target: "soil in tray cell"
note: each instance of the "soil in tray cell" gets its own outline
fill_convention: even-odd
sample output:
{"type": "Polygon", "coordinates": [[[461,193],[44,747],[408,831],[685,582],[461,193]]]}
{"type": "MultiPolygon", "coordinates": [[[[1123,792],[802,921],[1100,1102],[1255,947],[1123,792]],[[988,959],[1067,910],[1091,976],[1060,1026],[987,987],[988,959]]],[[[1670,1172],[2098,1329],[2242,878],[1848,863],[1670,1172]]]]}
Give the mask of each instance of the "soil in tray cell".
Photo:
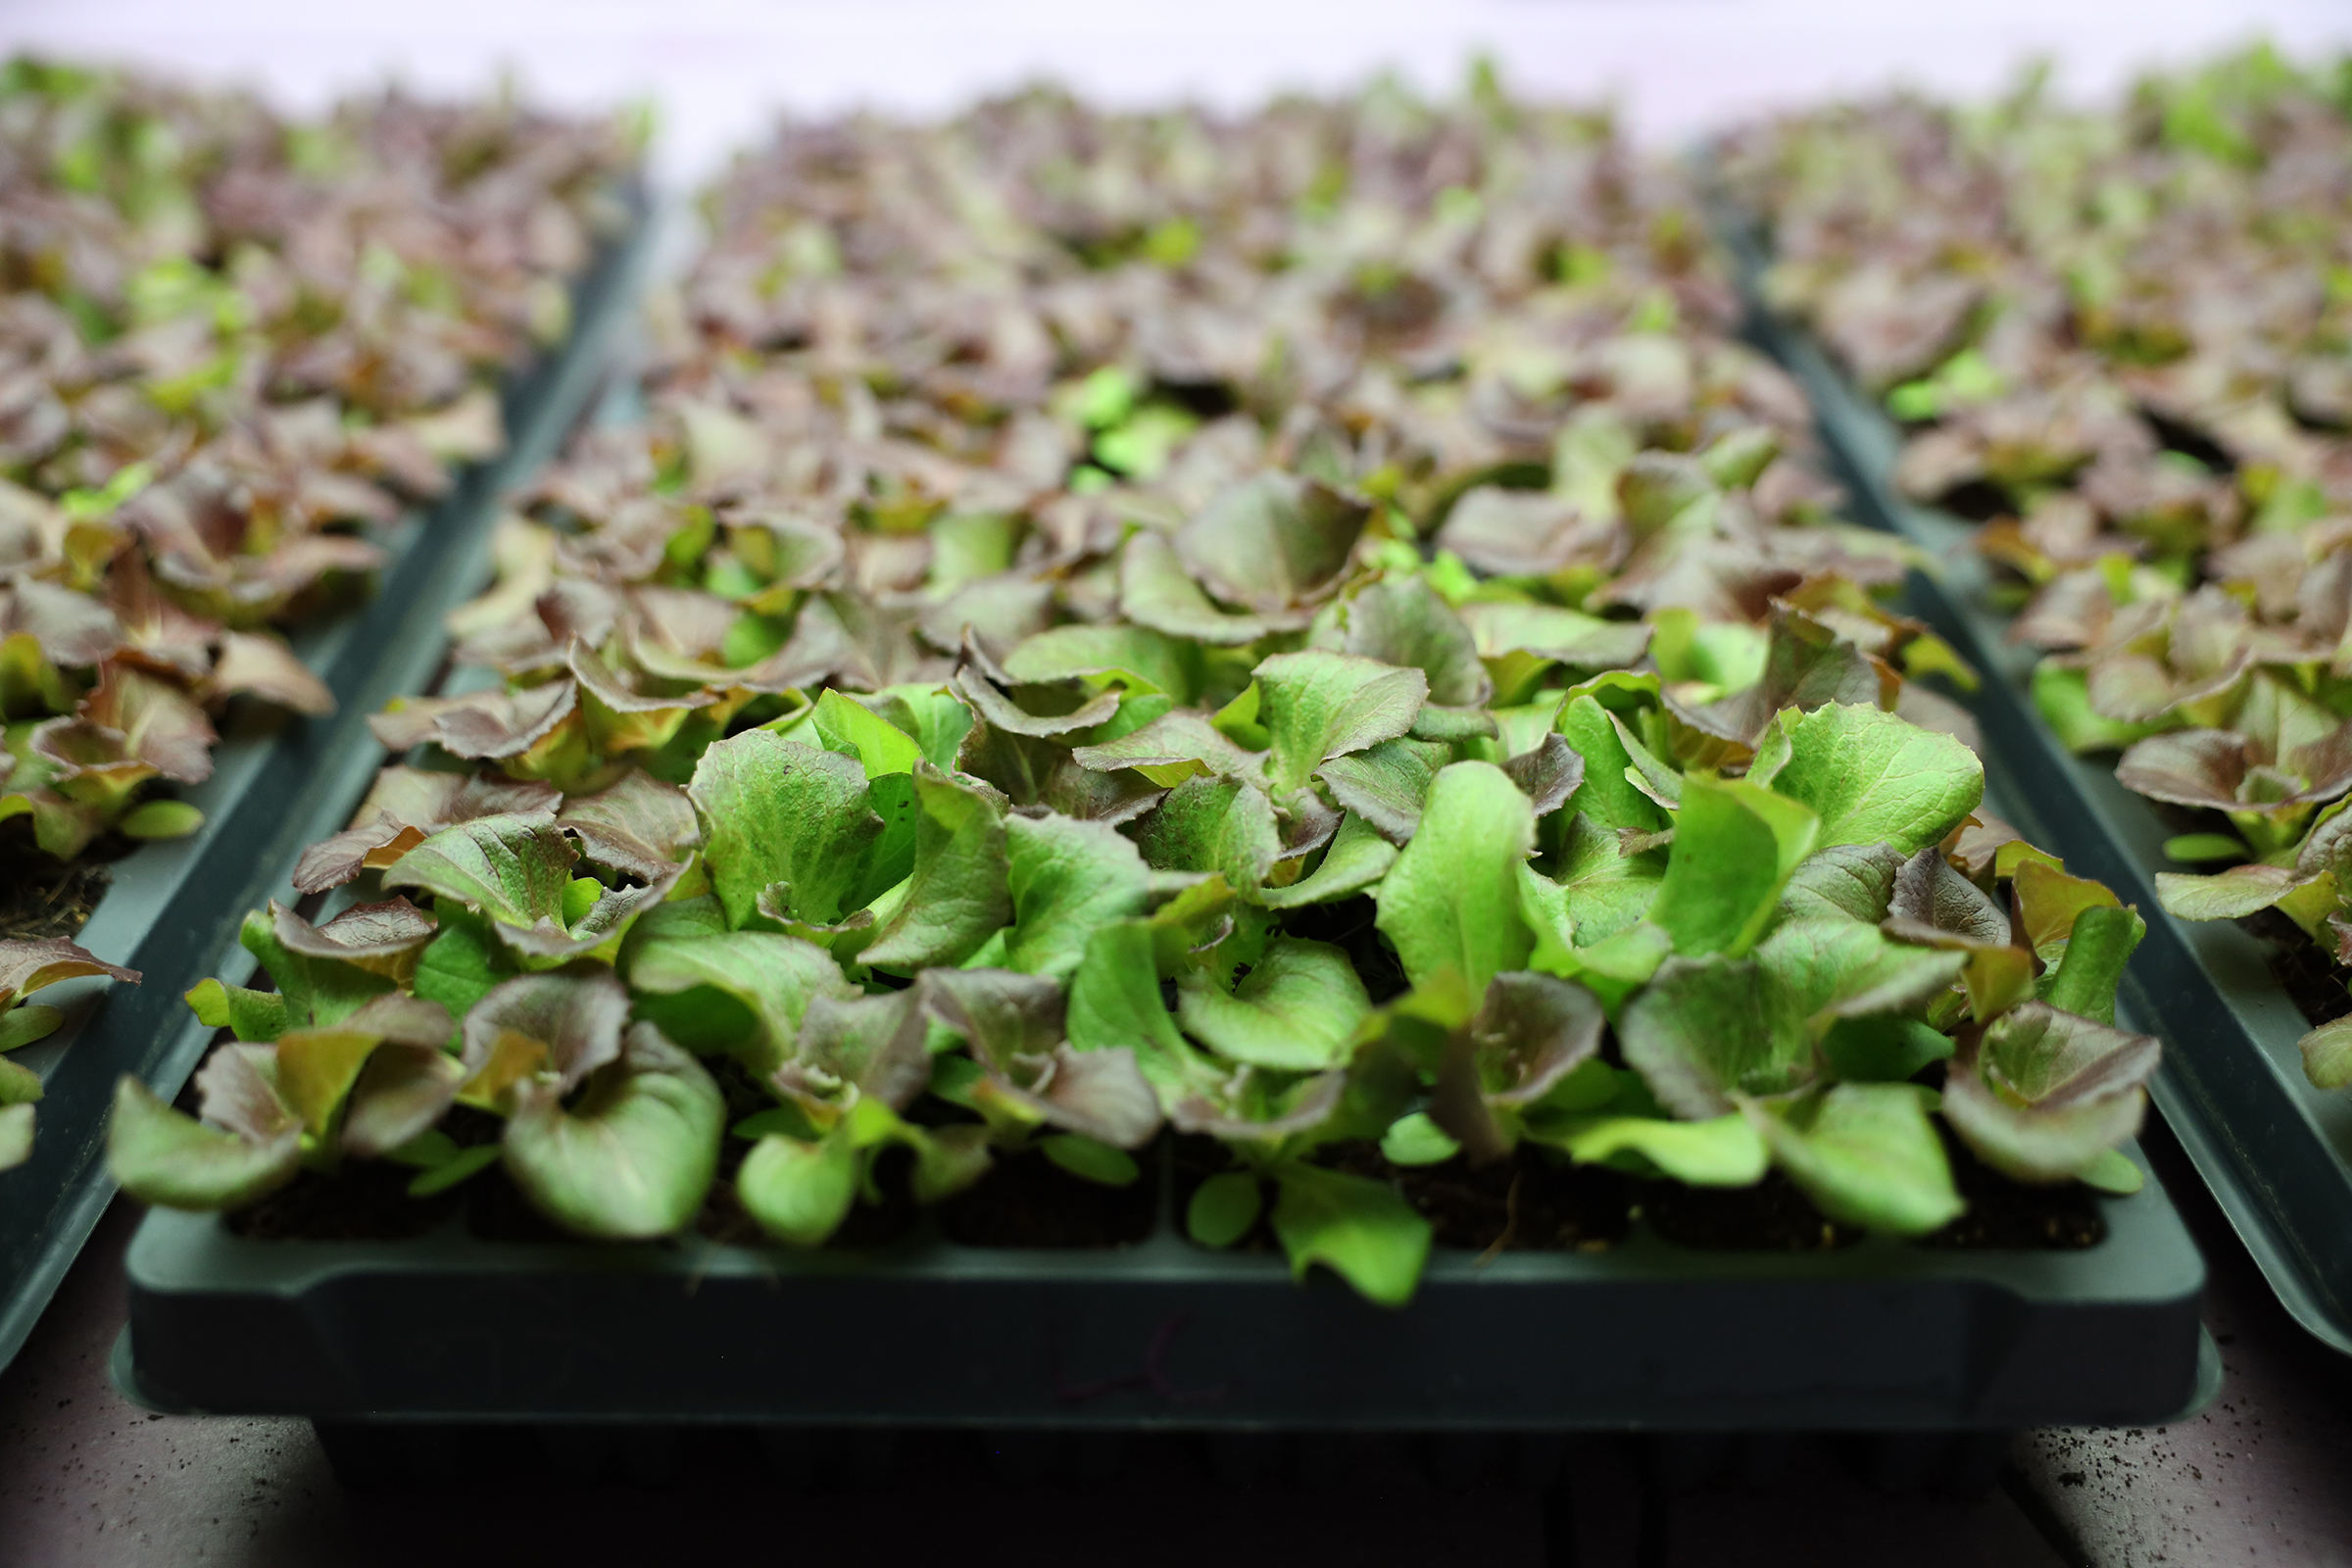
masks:
{"type": "Polygon", "coordinates": [[[1436,1247],[1480,1251],[1519,1250],[1601,1250],[1623,1239],[1629,1230],[1630,1181],[1606,1167],[1552,1162],[1540,1149],[1523,1145],[1509,1156],[1476,1168],[1458,1157],[1432,1166],[1395,1166],[1369,1144],[1343,1146],[1328,1162],[1351,1173],[1392,1181],[1403,1197],[1433,1224],[1436,1247]]]}
{"type": "Polygon", "coordinates": [[[2352,1012],[2352,992],[2347,991],[2345,970],[2333,962],[2330,953],[2286,916],[2272,908],[2239,919],[2237,924],[2266,943],[2270,968],[2307,1022],[2315,1027],[2352,1012]]]}
{"type": "Polygon", "coordinates": [[[109,835],[101,837],[72,861],[62,861],[35,847],[29,816],[19,816],[0,823],[0,940],[35,940],[77,937],[112,880],[108,861],[122,857],[133,845],[109,835]]]}
{"type": "MultiPolygon", "coordinates": [[[[1459,1158],[1427,1167],[1396,1166],[1385,1158],[1374,1144],[1338,1145],[1322,1161],[1349,1173],[1389,1182],[1432,1223],[1436,1247],[1473,1251],[1600,1250],[1622,1240],[1630,1229],[1630,1180],[1606,1168],[1552,1163],[1540,1150],[1525,1146],[1506,1158],[1476,1170],[1459,1158]]],[[[1221,1145],[1203,1137],[1176,1139],[1173,1207],[1180,1226],[1195,1190],[1209,1176],[1234,1167],[1221,1145]]],[[[1268,1219],[1276,1194],[1269,1183],[1264,1195],[1268,1207],[1255,1226],[1229,1250],[1251,1251],[1279,1250],[1268,1219]]]]}
{"type": "Polygon", "coordinates": [[[1143,1240],[1152,1231],[1156,1215],[1156,1185],[1148,1174],[1124,1187],[1111,1187],[1075,1177],[1037,1152],[1007,1156],[1001,1153],[988,1173],[972,1187],[940,1204],[937,1213],[942,1234],[956,1244],[978,1248],[1088,1249],[1122,1246],[1143,1240]]]}
{"type": "Polygon", "coordinates": [[[1982,1163],[1947,1130],[1942,1136],[1957,1187],[1969,1209],[1944,1228],[1921,1239],[1920,1245],[1941,1249],[2043,1250],[2072,1250],[2095,1247],[2105,1236],[2104,1220],[2095,1194],[2078,1182],[2051,1186],[2031,1186],[2006,1179],[1982,1163]]]}
{"type": "Polygon", "coordinates": [[[1826,1250],[1852,1245],[1862,1239],[1863,1232],[1829,1221],[1783,1174],[1774,1171],[1754,1185],[1742,1188],[1704,1188],[1664,1181],[1638,1182],[1639,1213],[1658,1235],[1676,1245],[1703,1250],[1826,1250]]]}
{"type": "Polygon", "coordinates": [[[558,1243],[577,1241],[538,1212],[500,1167],[494,1165],[465,1184],[466,1231],[479,1239],[498,1242],[558,1243]]]}
{"type": "Polygon", "coordinates": [[[229,1214],[226,1225],[237,1236],[258,1241],[369,1241],[409,1239],[432,1230],[459,1206],[461,1196],[456,1190],[420,1200],[408,1197],[407,1187],[418,1174],[414,1168],[385,1160],[349,1163],[333,1178],[305,1169],[287,1187],[248,1208],[229,1214]]]}

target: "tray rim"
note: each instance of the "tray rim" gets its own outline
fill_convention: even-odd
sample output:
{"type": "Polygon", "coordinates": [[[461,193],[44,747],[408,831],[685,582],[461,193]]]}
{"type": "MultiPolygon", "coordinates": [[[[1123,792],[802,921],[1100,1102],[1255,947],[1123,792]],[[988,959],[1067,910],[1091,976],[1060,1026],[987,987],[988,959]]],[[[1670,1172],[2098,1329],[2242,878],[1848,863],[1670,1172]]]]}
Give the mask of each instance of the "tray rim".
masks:
{"type": "MultiPolygon", "coordinates": [[[[426,1292],[516,1291],[553,1301],[567,1288],[659,1286],[776,1289],[780,1312],[831,1291],[878,1288],[939,1300],[955,1286],[1017,1294],[1043,1286],[1104,1301],[1106,1290],[1138,1302],[1203,1290],[1232,1293],[1272,1314],[1304,1295],[1280,1256],[1210,1251],[1185,1242],[1164,1217],[1149,1240],[1123,1249],[1057,1251],[967,1248],[919,1234],[865,1253],[812,1253],[696,1241],[616,1246],[588,1243],[491,1243],[466,1236],[456,1223],[409,1241],[249,1241],[230,1236],[221,1216],[154,1209],[143,1220],[123,1259],[135,1314],[267,1299],[318,1325],[319,1344],[350,1333],[335,1302],[397,1274],[426,1292]]],[[[2203,1259],[2158,1179],[2131,1199],[2103,1199],[2111,1230],[2098,1246],[2081,1250],[1941,1250],[1878,1237],[1830,1252],[1718,1251],[1680,1248],[1642,1231],[1609,1250],[1506,1252],[1483,1268],[1468,1250],[1437,1252],[1414,1304],[1393,1314],[1348,1298],[1344,1307],[1375,1334],[1412,1337],[1444,1313],[1540,1300],[1608,1311],[1611,1291],[1837,1292],[1858,1306],[1901,1291],[1951,1302],[1948,1323],[1972,1364],[1987,1323],[2044,1314],[2142,1313],[2152,1328],[2184,1315],[2196,1330],[2193,1367],[2163,1366],[2191,1396],[2169,1421],[2193,1415],[2220,1386],[2199,1313],[2206,1275],[2203,1259]]],[[[994,1407],[965,1410],[947,1424],[1231,1428],[1235,1421],[1185,1417],[1182,1411],[1054,1419],[994,1407]]],[[[494,1406],[462,1414],[383,1403],[357,1414],[368,1420],[572,1422],[578,1413],[494,1406]]],[[[119,1380],[153,1410],[193,1411],[138,1361],[136,1336],[125,1326],[119,1380]]],[[[202,1406],[209,1413],[291,1413],[342,1420],[356,1413],[276,1396],[202,1406]]],[[[1655,1420],[1618,1415],[1562,1417],[1552,1428],[1698,1430],[1668,1411],[1655,1420]]],[[[1825,1430],[1978,1430],[1978,1423],[1891,1415],[1883,1422],[1798,1422],[1825,1430]]],[[[767,1425],[739,1413],[627,1409],[602,1419],[767,1425]]],[[[1750,1396],[1725,1390],[1726,1407],[1750,1396],[1795,1408],[1804,1400],[1871,1399],[1866,1394],[1750,1396]]],[[[1475,1411],[1448,1425],[1479,1429],[1529,1426],[1475,1411]]],[[[1998,1370],[1978,1369],[1975,1396],[1996,1387],[1998,1370]]],[[[1316,1278],[1304,1290],[1345,1295],[1339,1281],[1316,1278]]],[[[1917,1393],[1891,1384],[1879,1397],[1898,1404],[1917,1393]]],[[[2051,1421],[2069,1417],[2064,1398],[2047,1400],[2051,1421]]],[[[1365,1428],[1396,1422],[1340,1419],[1332,1427],[1365,1428]]],[[[346,1341],[337,1360],[370,1352],[346,1341]]],[[[870,1424],[910,1424],[884,1413],[870,1424]]]]}

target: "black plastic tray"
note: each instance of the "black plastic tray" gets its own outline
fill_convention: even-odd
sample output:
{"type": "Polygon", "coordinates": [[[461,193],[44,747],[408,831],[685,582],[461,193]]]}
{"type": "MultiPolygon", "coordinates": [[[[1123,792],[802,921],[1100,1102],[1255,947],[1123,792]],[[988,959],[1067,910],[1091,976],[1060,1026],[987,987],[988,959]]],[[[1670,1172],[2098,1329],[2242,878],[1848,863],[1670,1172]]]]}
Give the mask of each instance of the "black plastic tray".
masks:
{"type": "Polygon", "coordinates": [[[1547,1462],[1544,1435],[1613,1430],[1661,1434],[1871,1432],[1876,1468],[1991,1472],[2002,1433],[2046,1424],[2151,1424],[2185,1418],[2219,1391],[2220,1361],[2198,1322],[2204,1264],[2157,1181],[2130,1200],[2102,1200],[2108,1237],[2086,1251],[1943,1251],[1878,1238],[1832,1253],[1702,1251],[1676,1247],[1644,1229],[1601,1253],[1439,1251],[1408,1309],[1374,1308],[1326,1274],[1296,1285],[1279,1255],[1203,1251],[1182,1239],[1161,1166],[1155,1230],[1132,1248],[1055,1251],[978,1249],[948,1242],[927,1221],[889,1247],[806,1252],[703,1241],[618,1246],[483,1241],[459,1222],[402,1243],[249,1241],[213,1216],[151,1212],[126,1255],[131,1310],[113,1367],[124,1395],[158,1412],[311,1416],[344,1474],[422,1474],[491,1434],[536,1433],[551,1452],[578,1453],[586,1433],[621,1463],[666,1430],[754,1429],[781,1454],[818,1435],[835,1459],[948,1430],[979,1434],[1000,1453],[1126,1432],[1201,1432],[1225,1454],[1289,1437],[1417,1433],[1506,1460],[1529,1485],[1547,1462]],[[1495,1433],[1516,1435],[1503,1450],[1478,1446],[1495,1433]]]}
{"type": "Polygon", "coordinates": [[[926,1227],[886,1248],[808,1253],[700,1242],[628,1246],[481,1241],[458,1223],[404,1243],[249,1241],[216,1217],[155,1210],[130,1245],[124,1391],[152,1408],[183,1413],[302,1414],[331,1425],[695,1423],[768,1427],[1409,1431],[1725,1430],[2002,1431],[2046,1424],[2154,1424],[2192,1410],[2219,1379],[2197,1322],[2204,1265],[2158,1183],[2105,1206],[2107,1239],[2084,1251],[1960,1251],[1875,1239],[1833,1252],[1788,1253],[1687,1250],[1642,1230],[1604,1252],[1438,1252],[1411,1306],[1383,1310],[1322,1274],[1297,1286],[1279,1255],[1209,1252],[1183,1241],[1170,1217],[1163,1178],[1158,1227],[1134,1247],[1076,1251],[989,1250],[951,1244],[926,1227]]]}
{"type": "Polygon", "coordinates": [[[31,1158],[0,1176],[0,1369],[10,1363],[116,1190],[104,1157],[105,1126],[118,1076],[134,1072],[167,1100],[176,1095],[213,1035],[190,1015],[181,994],[206,976],[239,977],[252,967],[236,943],[242,916],[287,886],[301,849],[344,824],[383,759],[365,722],[394,695],[421,690],[444,655],[443,616],[484,580],[499,498],[549,457],[598,386],[608,342],[631,296],[630,282],[650,229],[645,192],[630,190],[630,231],[603,248],[574,286],[574,330],[564,345],[508,383],[502,402],[510,445],[500,458],[466,468],[450,494],[425,513],[379,536],[391,555],[371,599],[349,615],[295,635],[294,648],[336,697],[336,714],[317,720],[232,710],[209,780],[182,795],[206,813],[203,828],[186,840],[150,844],[114,865],[111,884],[76,940],[103,958],[142,971],[140,986],[69,981],[41,993],[40,1001],[68,1009],[68,1023],[48,1040],[12,1054],[44,1080],[31,1158]]]}
{"type": "Polygon", "coordinates": [[[2070,755],[2033,706],[2028,683],[2038,655],[2007,637],[2008,617],[1989,603],[1990,573],[1968,544],[1973,524],[1904,498],[1891,480],[1902,438],[1896,425],[1853,386],[1809,333],[1764,308],[1757,290],[1766,249],[1756,226],[1724,205],[1715,211],[1717,231],[1736,254],[1754,336],[1801,382],[1865,519],[1902,535],[1941,563],[1934,578],[1915,573],[1909,587],[1915,610],[1987,676],[1975,707],[2010,802],[2026,803],[2020,828],[2138,906],[2149,930],[2123,982],[2122,1001],[2168,1048],[2152,1091],[2159,1108],[2288,1312],[2336,1350],[2352,1355],[2352,1095],[2315,1089],[2303,1073],[2296,1043],[2309,1026],[2270,967],[2266,945],[2231,922],[2186,922],[2168,915],[2155,897],[2154,875],[2172,866],[2161,847],[2171,833],[2149,804],[2115,781],[2110,762],[2070,755]]]}

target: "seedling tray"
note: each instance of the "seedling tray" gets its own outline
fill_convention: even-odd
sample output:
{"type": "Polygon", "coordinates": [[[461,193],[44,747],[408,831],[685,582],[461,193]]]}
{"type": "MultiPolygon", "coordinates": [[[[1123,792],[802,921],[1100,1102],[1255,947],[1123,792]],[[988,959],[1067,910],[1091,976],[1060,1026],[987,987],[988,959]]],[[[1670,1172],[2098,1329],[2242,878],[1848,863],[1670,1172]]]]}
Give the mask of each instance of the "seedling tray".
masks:
{"type": "Polygon", "coordinates": [[[1763,307],[1756,287],[1767,259],[1760,235],[1742,217],[1718,209],[1717,230],[1735,251],[1757,338],[1803,385],[1864,519],[1902,535],[1942,564],[1935,577],[1914,573],[1909,586],[1915,610],[1986,675],[1975,707],[2008,801],[2030,804],[2019,827],[2139,908],[2149,928],[2121,987],[2121,1001],[2168,1048],[2152,1091],[2159,1108],[2288,1312],[2337,1351],[2352,1355],[2352,1096],[2317,1090],[2305,1078],[2295,1043],[2310,1027],[2270,967],[2265,945],[2231,921],[2186,922],[2167,914],[2155,896],[2154,874],[2171,866],[2161,848],[2171,833],[2149,803],[2120,785],[2107,761],[2073,757],[2039,715],[2029,691],[2035,651],[2008,638],[2008,617],[1990,604],[1991,573],[1967,544],[1974,527],[1955,515],[1907,501],[1891,479],[1902,439],[1897,426],[1848,381],[1813,337],[1763,307]]]}
{"type": "Polygon", "coordinates": [[[203,828],[185,840],[148,845],[114,866],[111,883],[77,940],[97,956],[141,971],[140,986],[73,981],[42,992],[41,1001],[68,1010],[68,1023],[48,1040],[12,1055],[43,1077],[32,1157],[0,1177],[0,1368],[9,1364],[116,1190],[104,1159],[105,1123],[119,1075],[133,1072],[170,1100],[195,1068],[214,1033],[191,1017],[181,994],[206,976],[239,977],[251,966],[236,943],[244,913],[284,890],[301,849],[344,824],[383,758],[365,721],[392,696],[422,689],[444,655],[443,616],[484,580],[499,498],[549,458],[593,393],[649,227],[645,193],[631,191],[629,231],[604,247],[574,285],[574,331],[564,346],[510,381],[502,398],[509,447],[501,458],[467,468],[441,503],[379,538],[390,554],[372,598],[350,615],[295,635],[294,648],[336,697],[336,714],[318,721],[231,710],[210,778],[183,795],[206,814],[203,828]]]}
{"type": "Polygon", "coordinates": [[[1607,1251],[1440,1252],[1408,1308],[1381,1309],[1321,1274],[1298,1286],[1279,1255],[1205,1251],[1181,1237],[1162,1175],[1157,1227],[1132,1247],[1058,1251],[977,1249],[951,1243],[926,1226],[884,1248],[802,1252],[703,1242],[623,1246],[482,1241],[457,1221],[415,1241],[249,1241],[217,1217],[155,1210],[131,1243],[125,1390],[157,1410],[308,1415],[326,1424],[717,1423],[790,1429],[856,1427],[1305,1429],[1383,1431],[1637,1429],[1996,1431],[2042,1424],[2149,1424],[2177,1417],[2199,1394],[2201,1260],[2158,1184],[2104,1205],[2106,1239],[2082,1251],[1951,1251],[1876,1239],[1830,1252],[1688,1250],[1642,1229],[1607,1251]]]}

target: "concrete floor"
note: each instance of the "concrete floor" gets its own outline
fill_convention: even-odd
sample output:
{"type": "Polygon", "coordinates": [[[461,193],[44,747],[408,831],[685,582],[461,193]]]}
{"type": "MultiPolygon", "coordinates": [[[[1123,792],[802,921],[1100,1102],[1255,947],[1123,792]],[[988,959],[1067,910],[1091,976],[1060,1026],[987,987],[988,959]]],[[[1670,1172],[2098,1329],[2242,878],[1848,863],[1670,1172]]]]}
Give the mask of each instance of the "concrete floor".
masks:
{"type": "Polygon", "coordinates": [[[2200,1417],[2170,1429],[2123,1432],[2049,1431],[2025,1435],[2012,1454],[2014,1489],[2034,1504],[2052,1535],[2096,1568],[2145,1568],[2149,1565],[2260,1564],[2290,1568],[2352,1568],[2352,1363],[2308,1336],[2282,1310],[2170,1137],[2151,1125],[2148,1152],[2210,1263],[2204,1319],[2220,1348],[2227,1375],[2221,1396],[2200,1417]]]}
{"type": "Polygon", "coordinates": [[[121,1258],[138,1212],[117,1203],[16,1364],[0,1377],[0,1568],[128,1568],[132,1565],[485,1564],[682,1561],[682,1549],[790,1550],[801,1563],[890,1563],[1012,1555],[1037,1565],[1133,1565],[1487,1562],[1843,1568],[1901,1561],[1908,1568],[2141,1568],[2147,1564],[2352,1565],[2352,1369],[2288,1322],[2159,1128],[2150,1150],[2214,1266],[2207,1320],[2222,1345],[2229,1379],[2218,1403],[2196,1420],[2166,1431],[2032,1433],[2018,1442],[2002,1486],[1975,1499],[1881,1495],[1862,1481],[1846,1445],[1802,1445],[1766,1474],[1671,1494],[1643,1483],[1659,1456],[1619,1441],[1580,1442],[1570,1459],[1574,1502],[1548,1538],[1542,1499],[1497,1486],[1439,1488],[1400,1454],[1374,1452],[1337,1484],[1238,1484],[1198,1448],[1173,1442],[1134,1451],[1117,1479],[1095,1486],[1004,1484],[977,1446],[912,1453],[874,1486],[817,1496],[786,1493],[749,1446],[693,1447],[648,1475],[557,1492],[489,1469],[441,1482],[346,1494],[308,1424],[298,1420],[156,1418],[124,1402],[106,1380],[106,1357],[124,1314],[121,1258]]]}

